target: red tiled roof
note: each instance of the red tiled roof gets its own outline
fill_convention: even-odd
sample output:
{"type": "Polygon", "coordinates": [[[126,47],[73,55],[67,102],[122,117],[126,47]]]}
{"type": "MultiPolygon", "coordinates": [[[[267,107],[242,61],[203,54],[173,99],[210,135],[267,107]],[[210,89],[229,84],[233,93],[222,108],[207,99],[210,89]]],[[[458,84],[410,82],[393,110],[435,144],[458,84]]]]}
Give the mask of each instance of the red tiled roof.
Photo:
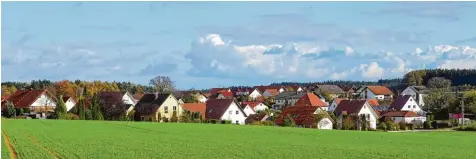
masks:
{"type": "Polygon", "coordinates": [[[233,92],[221,92],[220,95],[221,93],[224,97],[229,98],[233,97],[233,92]]]}
{"type": "MultiPolygon", "coordinates": [[[[48,90],[44,89],[42,90],[19,90],[12,94],[12,96],[11,94],[7,100],[13,103],[16,108],[27,108],[31,106],[41,95],[46,93],[50,98],[56,102],[57,100],[55,97],[50,94],[48,90]]],[[[3,108],[3,103],[2,106],[3,108]]]]}
{"type": "Polygon", "coordinates": [[[416,113],[411,111],[389,111],[391,112],[387,112],[382,115],[382,117],[416,117],[420,116],[416,113]]]}
{"type": "Polygon", "coordinates": [[[367,87],[370,91],[376,95],[393,95],[393,92],[391,90],[384,86],[367,86],[367,87]]]}
{"type": "Polygon", "coordinates": [[[324,107],[329,106],[318,98],[315,94],[311,93],[306,93],[306,95],[302,96],[295,104],[295,106],[309,106],[320,107],[324,107]]]}
{"type": "Polygon", "coordinates": [[[400,110],[404,107],[407,102],[411,97],[410,95],[405,95],[401,96],[398,96],[393,102],[389,108],[390,109],[400,110]]]}
{"type": "Polygon", "coordinates": [[[245,122],[248,123],[253,123],[251,122],[266,120],[268,117],[269,116],[265,113],[260,113],[258,114],[252,114],[245,119],[245,122]]]}
{"type": "Polygon", "coordinates": [[[185,103],[181,106],[186,110],[187,110],[191,112],[198,112],[202,115],[202,119],[203,119],[207,118],[205,117],[206,113],[205,114],[206,110],[206,104],[204,103],[185,103]]]}
{"type": "Polygon", "coordinates": [[[145,93],[136,92],[138,93],[133,94],[133,98],[136,100],[140,100],[144,94],[145,93]]]}
{"type": "Polygon", "coordinates": [[[251,102],[247,101],[249,102],[245,101],[241,103],[244,104],[248,105],[253,109],[259,104],[262,102],[251,102]]]}
{"type": "Polygon", "coordinates": [[[377,99],[367,99],[367,100],[371,106],[378,106],[381,104],[379,104],[377,99]]]}
{"type": "Polygon", "coordinates": [[[335,98],[335,101],[337,105],[340,104],[341,101],[345,99],[342,98],[335,98]]]}
{"type": "Polygon", "coordinates": [[[358,113],[363,106],[365,105],[366,101],[367,100],[342,100],[339,104],[335,110],[338,114],[344,112],[348,112],[346,113],[351,114],[358,113]]]}

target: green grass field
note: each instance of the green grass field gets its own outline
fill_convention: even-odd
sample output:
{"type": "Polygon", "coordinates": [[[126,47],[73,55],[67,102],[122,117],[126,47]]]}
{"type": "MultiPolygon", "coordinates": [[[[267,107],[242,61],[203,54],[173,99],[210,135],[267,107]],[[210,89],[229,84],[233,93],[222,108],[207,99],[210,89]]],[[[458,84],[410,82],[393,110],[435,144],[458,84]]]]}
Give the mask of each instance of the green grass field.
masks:
{"type": "MultiPolygon", "coordinates": [[[[6,132],[14,149],[17,153],[18,158],[112,158],[228,158],[277,158],[390,158],[447,159],[452,158],[465,159],[476,158],[476,133],[466,132],[439,132],[399,133],[344,131],[325,131],[313,129],[228,125],[165,123],[128,122],[74,121],[38,120],[10,120],[2,119],[2,130],[6,132]]],[[[2,159],[9,150],[4,148],[4,144],[2,141],[2,159]]]]}

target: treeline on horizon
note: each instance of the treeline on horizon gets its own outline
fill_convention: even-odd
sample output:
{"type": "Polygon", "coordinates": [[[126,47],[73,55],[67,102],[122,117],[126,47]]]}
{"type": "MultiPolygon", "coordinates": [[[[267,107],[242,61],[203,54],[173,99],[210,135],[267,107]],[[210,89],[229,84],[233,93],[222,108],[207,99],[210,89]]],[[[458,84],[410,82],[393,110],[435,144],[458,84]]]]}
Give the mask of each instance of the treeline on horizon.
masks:
{"type": "MultiPolygon", "coordinates": [[[[274,83],[270,85],[296,85],[305,86],[321,84],[353,86],[372,85],[378,85],[387,86],[395,92],[401,91],[410,85],[416,85],[418,86],[427,84],[428,80],[434,77],[442,77],[452,81],[452,86],[476,86],[476,69],[424,69],[420,70],[416,70],[406,73],[403,78],[389,79],[381,79],[377,81],[345,81],[341,80],[335,81],[307,82],[288,82],[274,83]]],[[[31,82],[2,82],[2,96],[11,94],[17,90],[30,89],[47,89],[54,94],[59,94],[76,97],[78,90],[86,88],[92,94],[103,91],[127,91],[133,94],[138,93],[151,93],[155,91],[154,87],[150,85],[141,85],[128,82],[120,82],[112,81],[114,82],[100,81],[84,81],[78,80],[72,81],[64,80],[55,82],[48,80],[34,80],[31,82]]],[[[241,89],[252,88],[251,86],[231,86],[230,89],[241,89]]],[[[206,92],[210,89],[197,90],[206,92]]]]}

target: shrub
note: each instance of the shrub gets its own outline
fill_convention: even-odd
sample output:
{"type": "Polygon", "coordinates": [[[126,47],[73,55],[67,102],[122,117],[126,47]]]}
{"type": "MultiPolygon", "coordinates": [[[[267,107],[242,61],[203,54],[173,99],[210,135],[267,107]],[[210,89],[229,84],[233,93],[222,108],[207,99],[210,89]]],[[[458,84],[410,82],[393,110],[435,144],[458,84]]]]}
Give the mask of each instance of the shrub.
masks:
{"type": "Polygon", "coordinates": [[[429,122],[427,121],[426,120],[423,124],[424,129],[431,129],[432,128],[429,122]]]}
{"type": "Polygon", "coordinates": [[[177,113],[178,112],[174,111],[172,117],[171,116],[170,121],[176,123],[174,122],[178,122],[178,118],[177,113]]]}
{"type": "Polygon", "coordinates": [[[388,128],[386,123],[384,122],[383,122],[379,124],[377,128],[379,130],[388,131],[388,128]]]}
{"type": "Polygon", "coordinates": [[[225,124],[232,124],[232,121],[230,120],[225,120],[225,124]]]}
{"type": "Polygon", "coordinates": [[[350,118],[346,118],[346,120],[345,118],[342,125],[342,129],[345,130],[353,130],[355,129],[355,125],[356,125],[354,121],[350,118]]]}
{"type": "Polygon", "coordinates": [[[14,119],[26,119],[28,117],[24,116],[18,116],[14,117],[14,119]]]}
{"type": "Polygon", "coordinates": [[[209,120],[209,123],[214,124],[218,123],[217,122],[217,120],[213,119],[209,120]]]}
{"type": "Polygon", "coordinates": [[[164,122],[169,122],[169,119],[167,117],[163,117],[162,120],[164,122]]]}
{"type": "Polygon", "coordinates": [[[399,129],[402,130],[409,130],[407,128],[407,124],[403,121],[401,121],[397,124],[399,125],[399,129]]]}
{"type": "Polygon", "coordinates": [[[463,126],[464,125],[459,126],[456,130],[461,131],[476,131],[476,123],[474,123],[470,125],[465,125],[463,126]]]}
{"type": "Polygon", "coordinates": [[[436,121],[432,121],[431,124],[432,128],[437,129],[438,129],[438,123],[436,121]]]}
{"type": "Polygon", "coordinates": [[[413,123],[410,123],[406,124],[406,127],[410,130],[414,130],[416,126],[417,125],[413,123]]]}
{"type": "Polygon", "coordinates": [[[225,120],[220,120],[220,124],[225,124],[225,120]]]}
{"type": "Polygon", "coordinates": [[[67,115],[67,119],[70,120],[78,120],[81,118],[79,116],[73,113],[68,113],[67,115]]]}

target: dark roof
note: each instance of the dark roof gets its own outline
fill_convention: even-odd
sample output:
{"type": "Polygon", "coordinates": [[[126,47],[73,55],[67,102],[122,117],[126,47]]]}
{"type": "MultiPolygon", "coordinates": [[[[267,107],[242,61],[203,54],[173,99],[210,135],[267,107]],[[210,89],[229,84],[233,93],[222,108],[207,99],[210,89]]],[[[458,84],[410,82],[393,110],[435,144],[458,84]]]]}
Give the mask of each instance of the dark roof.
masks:
{"type": "Polygon", "coordinates": [[[411,97],[410,95],[400,95],[402,96],[398,96],[393,102],[389,108],[390,109],[400,110],[404,107],[407,102],[411,97]]]}
{"type": "Polygon", "coordinates": [[[341,94],[346,93],[337,85],[316,85],[316,88],[322,90],[326,91],[330,93],[339,94],[341,94]]]}
{"type": "Polygon", "coordinates": [[[339,85],[340,88],[345,92],[353,91],[355,87],[351,85],[339,85]]]}
{"type": "Polygon", "coordinates": [[[245,120],[246,123],[251,123],[257,121],[267,120],[268,119],[268,115],[265,113],[260,113],[258,114],[252,114],[248,116],[245,120]]]}
{"type": "Polygon", "coordinates": [[[411,89],[417,93],[420,94],[427,94],[429,93],[429,89],[425,86],[409,86],[410,88],[411,89]]]}
{"type": "MultiPolygon", "coordinates": [[[[211,99],[206,101],[206,110],[205,114],[206,119],[220,119],[223,115],[225,112],[234,101],[233,99],[211,99]]],[[[242,111],[243,114],[245,114],[238,104],[237,103],[238,108],[242,111]]]]}
{"type": "Polygon", "coordinates": [[[374,108],[373,106],[374,110],[379,111],[387,111],[389,107],[390,106],[374,106],[374,108]]]}
{"type": "Polygon", "coordinates": [[[209,93],[214,94],[227,91],[230,89],[227,88],[212,88],[209,92],[209,93]]]}
{"type": "Polygon", "coordinates": [[[157,110],[165,101],[171,94],[169,93],[165,94],[157,94],[157,98],[155,94],[145,94],[138,102],[135,107],[136,114],[137,113],[138,113],[142,115],[149,115],[155,113],[157,110]]]}
{"type": "MultiPolygon", "coordinates": [[[[293,107],[288,107],[284,109],[282,113],[280,114],[276,120],[276,125],[283,125],[284,123],[284,119],[290,117],[291,117],[294,122],[296,125],[300,125],[311,126],[316,127],[317,125],[316,118],[315,120],[316,114],[313,113],[318,109],[322,108],[318,107],[298,106],[291,106],[293,107]]],[[[325,113],[328,118],[332,121],[332,118],[328,116],[328,115],[325,111],[321,111],[321,113],[325,113]]]]}
{"type": "Polygon", "coordinates": [[[340,102],[335,110],[336,113],[339,114],[345,111],[348,115],[349,114],[359,113],[360,109],[364,106],[367,101],[365,100],[342,100],[340,102]]]}
{"type": "MultiPolygon", "coordinates": [[[[58,99],[51,95],[47,89],[42,89],[44,90],[19,90],[14,93],[7,98],[6,101],[9,101],[13,103],[16,108],[27,108],[35,102],[41,95],[45,94],[51,98],[52,100],[56,102],[57,100],[58,99]]],[[[2,104],[2,107],[4,107],[4,104],[2,104]]]]}

